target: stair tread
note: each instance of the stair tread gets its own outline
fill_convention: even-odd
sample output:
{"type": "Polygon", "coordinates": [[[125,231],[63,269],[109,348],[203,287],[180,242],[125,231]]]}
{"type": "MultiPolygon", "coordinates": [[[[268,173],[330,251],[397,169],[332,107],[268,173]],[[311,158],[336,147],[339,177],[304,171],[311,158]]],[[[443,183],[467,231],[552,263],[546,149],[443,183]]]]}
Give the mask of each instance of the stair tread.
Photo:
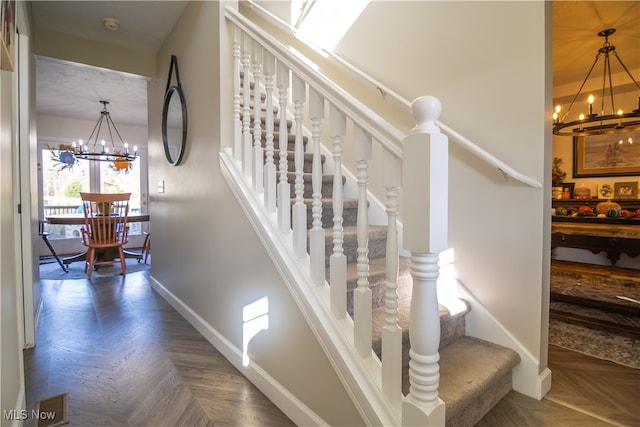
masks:
{"type": "Polygon", "coordinates": [[[513,350],[487,341],[472,337],[464,336],[440,350],[440,378],[439,395],[447,406],[447,420],[457,420],[447,425],[474,425],[500,400],[511,390],[511,373],[513,369],[520,361],[520,356],[513,350]],[[502,384],[501,390],[495,390],[496,384],[502,384]]]}

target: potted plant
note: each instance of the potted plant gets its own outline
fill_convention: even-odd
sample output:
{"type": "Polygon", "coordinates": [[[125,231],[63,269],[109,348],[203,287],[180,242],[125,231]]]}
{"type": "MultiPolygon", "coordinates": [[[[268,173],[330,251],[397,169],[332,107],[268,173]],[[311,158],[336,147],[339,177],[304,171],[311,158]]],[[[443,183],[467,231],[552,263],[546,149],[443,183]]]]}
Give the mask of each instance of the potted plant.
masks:
{"type": "Polygon", "coordinates": [[[96,204],[98,211],[100,215],[110,215],[111,213],[111,207],[112,203],[110,202],[96,202],[96,204]]]}
{"type": "Polygon", "coordinates": [[[566,176],[566,172],[562,170],[561,165],[562,167],[563,161],[561,158],[555,157],[554,156],[552,166],[552,197],[557,199],[562,198],[562,189],[561,184],[563,183],[566,176]]]}

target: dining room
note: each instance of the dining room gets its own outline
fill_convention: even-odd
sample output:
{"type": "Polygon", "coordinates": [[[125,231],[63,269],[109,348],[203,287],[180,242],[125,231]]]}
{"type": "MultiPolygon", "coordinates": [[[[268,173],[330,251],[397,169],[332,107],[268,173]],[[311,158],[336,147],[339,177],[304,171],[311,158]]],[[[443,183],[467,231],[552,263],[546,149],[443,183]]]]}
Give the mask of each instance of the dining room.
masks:
{"type": "Polygon", "coordinates": [[[43,265],[58,256],[65,261],[59,268],[61,273],[86,251],[81,238],[84,217],[80,192],[111,193],[131,193],[129,204],[129,234],[125,249],[131,253],[140,254],[150,241],[150,219],[148,213],[147,120],[146,113],[147,79],[140,76],[76,64],[44,57],[36,57],[36,95],[38,127],[38,219],[42,221],[41,232],[46,233],[48,242],[41,238],[37,251],[43,265]],[[60,103],[61,93],[75,93],[74,102],[60,103]]]}

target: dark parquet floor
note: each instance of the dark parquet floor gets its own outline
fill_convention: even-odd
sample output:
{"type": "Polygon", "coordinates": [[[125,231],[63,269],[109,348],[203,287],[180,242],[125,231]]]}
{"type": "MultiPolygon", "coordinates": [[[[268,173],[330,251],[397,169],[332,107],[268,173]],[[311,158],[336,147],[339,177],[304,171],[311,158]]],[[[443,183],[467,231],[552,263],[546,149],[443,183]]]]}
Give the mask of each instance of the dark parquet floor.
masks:
{"type": "MultiPolygon", "coordinates": [[[[43,310],[41,314],[36,347],[25,351],[25,365],[27,408],[32,409],[40,399],[65,392],[69,393],[70,426],[285,426],[294,424],[263,395],[168,304],[150,288],[146,271],[94,280],[49,280],[42,283],[43,310]]],[[[550,345],[549,366],[553,373],[553,390],[540,402],[513,391],[480,421],[478,427],[551,427],[640,426],[640,371],[550,345]]],[[[34,420],[26,420],[25,427],[35,426],[34,420]]]]}
{"type": "MultiPolygon", "coordinates": [[[[148,271],[89,280],[42,280],[43,308],[39,322],[36,347],[25,351],[25,371],[27,407],[29,411],[42,399],[65,392],[69,392],[69,414],[70,426],[263,426],[285,426],[294,424],[149,286],[148,271]]],[[[27,420],[25,427],[35,426],[35,420],[27,420]]]]}

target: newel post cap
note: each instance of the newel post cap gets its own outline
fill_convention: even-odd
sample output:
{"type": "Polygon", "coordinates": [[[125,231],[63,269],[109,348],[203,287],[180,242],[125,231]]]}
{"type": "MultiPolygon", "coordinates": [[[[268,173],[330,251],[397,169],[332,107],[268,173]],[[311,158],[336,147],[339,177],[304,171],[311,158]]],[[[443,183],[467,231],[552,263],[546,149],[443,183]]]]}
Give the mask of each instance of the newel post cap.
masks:
{"type": "Polygon", "coordinates": [[[410,109],[416,125],[412,130],[411,133],[440,133],[440,128],[435,123],[441,114],[442,108],[440,100],[433,96],[422,96],[415,99],[411,104],[410,109]]]}

